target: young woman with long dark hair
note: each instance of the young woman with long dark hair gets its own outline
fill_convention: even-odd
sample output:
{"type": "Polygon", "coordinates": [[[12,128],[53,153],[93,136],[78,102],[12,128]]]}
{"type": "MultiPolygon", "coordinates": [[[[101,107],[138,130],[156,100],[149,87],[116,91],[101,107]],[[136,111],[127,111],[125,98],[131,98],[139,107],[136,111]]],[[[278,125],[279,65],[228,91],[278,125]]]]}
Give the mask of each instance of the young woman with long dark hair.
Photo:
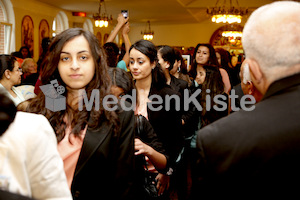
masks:
{"type": "Polygon", "coordinates": [[[134,115],[132,111],[127,111],[119,109],[115,111],[106,108],[104,98],[110,94],[111,81],[107,72],[107,63],[105,59],[104,51],[100,46],[96,37],[88,31],[78,28],[72,28],[64,31],[55,37],[50,45],[48,53],[42,67],[43,71],[41,77],[42,85],[51,84],[51,81],[56,80],[59,85],[66,88],[64,95],[66,99],[66,109],[55,112],[46,108],[49,103],[44,100],[47,98],[41,91],[36,98],[32,99],[27,110],[34,113],[40,113],[47,117],[55,131],[58,143],[58,149],[63,160],[68,182],[74,199],[93,199],[97,197],[107,199],[132,199],[132,193],[134,161],[134,115]],[[84,104],[82,110],[79,110],[79,103],[84,97],[85,95],[90,101],[95,100],[90,108],[84,104]],[[99,91],[99,105],[96,100],[91,98],[94,90],[99,91]]]}
{"type": "MultiPolygon", "coordinates": [[[[129,67],[132,75],[135,80],[135,85],[137,92],[137,105],[135,111],[136,115],[142,115],[148,119],[153,128],[166,151],[167,161],[167,170],[158,172],[151,163],[148,167],[149,171],[151,171],[157,181],[157,185],[158,193],[162,199],[168,199],[169,197],[168,191],[170,178],[169,177],[176,166],[176,160],[183,146],[183,137],[181,127],[181,112],[176,110],[176,101],[173,99],[167,102],[167,96],[175,95],[175,96],[180,94],[176,92],[166,83],[166,79],[160,65],[158,64],[157,51],[155,46],[152,42],[144,40],[139,40],[131,46],[129,51],[130,55],[130,60],[129,67]],[[161,100],[157,105],[159,99],[161,100]]],[[[180,110],[180,106],[178,103],[178,107],[180,110]]]]}

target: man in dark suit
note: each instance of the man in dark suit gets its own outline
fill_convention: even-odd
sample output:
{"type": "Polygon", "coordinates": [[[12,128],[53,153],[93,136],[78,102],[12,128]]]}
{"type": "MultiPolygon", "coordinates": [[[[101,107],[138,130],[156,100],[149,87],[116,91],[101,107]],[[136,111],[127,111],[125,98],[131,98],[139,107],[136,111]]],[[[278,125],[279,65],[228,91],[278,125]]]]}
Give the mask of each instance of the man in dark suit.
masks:
{"type": "Polygon", "coordinates": [[[242,42],[246,57],[245,64],[249,65],[250,76],[254,86],[263,96],[260,102],[255,105],[255,109],[251,111],[240,110],[200,130],[197,134],[197,149],[199,153],[199,159],[197,163],[197,182],[193,186],[193,193],[194,199],[216,199],[220,197],[224,199],[259,199],[263,198],[268,199],[282,198],[287,199],[300,199],[300,71],[300,16],[300,2],[280,1],[262,7],[254,11],[249,18],[244,28],[242,42]]]}

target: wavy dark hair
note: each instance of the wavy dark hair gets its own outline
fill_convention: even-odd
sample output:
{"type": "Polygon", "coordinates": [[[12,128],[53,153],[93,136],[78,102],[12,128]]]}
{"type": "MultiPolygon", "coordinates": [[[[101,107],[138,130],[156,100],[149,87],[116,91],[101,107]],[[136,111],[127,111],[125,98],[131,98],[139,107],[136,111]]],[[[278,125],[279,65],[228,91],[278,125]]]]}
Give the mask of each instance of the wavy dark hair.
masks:
{"type": "Polygon", "coordinates": [[[116,67],[118,63],[119,47],[113,42],[108,42],[104,44],[103,47],[105,51],[107,58],[106,57],[107,61],[109,67],[116,67]]]}
{"type": "MultiPolygon", "coordinates": [[[[45,61],[43,63],[41,77],[42,85],[50,84],[50,81],[57,79],[60,85],[66,87],[65,83],[62,80],[58,70],[58,64],[60,59],[60,55],[63,47],[67,42],[79,36],[84,36],[88,42],[90,47],[92,56],[95,64],[95,73],[93,78],[90,83],[86,86],[85,90],[89,99],[93,89],[98,89],[100,93],[100,108],[97,112],[94,107],[91,111],[87,111],[84,106],[82,111],[75,110],[70,106],[66,104],[66,110],[54,112],[45,107],[45,95],[41,92],[34,98],[30,102],[29,106],[27,107],[27,111],[34,113],[40,113],[47,117],[55,131],[56,132],[57,140],[60,141],[64,138],[67,124],[63,120],[65,116],[67,116],[72,129],[72,133],[78,138],[80,131],[84,129],[87,123],[91,129],[96,129],[100,127],[100,122],[107,120],[114,125],[116,135],[119,126],[119,122],[116,112],[107,111],[103,106],[103,99],[106,95],[110,94],[111,80],[107,72],[107,64],[104,51],[102,47],[100,47],[98,40],[91,32],[78,28],[72,28],[64,31],[56,36],[52,41],[49,47],[45,61]]],[[[67,97],[68,90],[64,95],[67,97]]]]}
{"type": "Polygon", "coordinates": [[[224,83],[223,83],[221,74],[218,67],[211,65],[203,65],[204,70],[205,68],[206,76],[201,88],[202,89],[200,97],[200,103],[203,109],[201,114],[202,126],[208,125],[211,121],[217,117],[215,115],[217,111],[212,111],[212,110],[208,112],[206,109],[206,95],[208,95],[212,98],[210,98],[210,102],[211,108],[216,104],[213,99],[216,95],[220,94],[224,94],[224,83]],[[208,94],[207,91],[208,88],[210,91],[208,94]]]}
{"type": "Polygon", "coordinates": [[[197,67],[198,63],[196,61],[196,55],[198,50],[200,46],[204,46],[208,48],[209,50],[209,58],[208,63],[205,64],[208,65],[213,65],[217,67],[218,68],[219,66],[215,51],[214,47],[210,44],[206,43],[199,43],[195,48],[193,55],[192,60],[191,70],[189,72],[191,77],[195,79],[195,78],[197,74],[197,67]]]}
{"type": "Polygon", "coordinates": [[[158,64],[157,51],[156,47],[152,42],[145,40],[140,40],[136,42],[130,47],[129,53],[132,49],[135,49],[139,51],[143,54],[149,58],[151,64],[155,63],[156,65],[156,66],[152,71],[152,85],[159,90],[160,89],[166,86],[166,79],[162,69],[159,63],[158,64]]]}

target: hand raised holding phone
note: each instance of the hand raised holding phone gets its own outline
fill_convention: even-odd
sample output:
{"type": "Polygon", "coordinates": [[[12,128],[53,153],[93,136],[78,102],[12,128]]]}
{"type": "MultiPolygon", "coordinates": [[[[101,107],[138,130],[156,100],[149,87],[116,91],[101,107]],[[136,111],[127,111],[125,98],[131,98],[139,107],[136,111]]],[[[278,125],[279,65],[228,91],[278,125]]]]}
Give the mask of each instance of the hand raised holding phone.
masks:
{"type": "Polygon", "coordinates": [[[127,18],[129,17],[125,18],[122,13],[119,13],[117,20],[118,21],[118,25],[122,26],[128,22],[129,18],[127,18]]]}
{"type": "Polygon", "coordinates": [[[121,10],[121,12],[124,18],[127,19],[129,16],[128,10],[121,10]]]}

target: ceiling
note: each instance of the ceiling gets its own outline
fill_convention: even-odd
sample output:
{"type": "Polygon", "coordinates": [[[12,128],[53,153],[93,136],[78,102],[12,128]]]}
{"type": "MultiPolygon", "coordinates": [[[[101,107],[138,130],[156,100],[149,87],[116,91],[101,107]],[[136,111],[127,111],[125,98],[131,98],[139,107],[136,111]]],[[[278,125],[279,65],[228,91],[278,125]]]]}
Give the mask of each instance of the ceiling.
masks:
{"type": "MultiPolygon", "coordinates": [[[[206,12],[207,7],[211,7],[216,5],[217,0],[105,0],[105,2],[107,13],[112,15],[115,20],[122,9],[123,10],[129,10],[130,21],[131,25],[144,23],[150,20],[151,24],[159,25],[160,24],[171,24],[194,23],[202,22],[210,19],[206,12]]],[[[99,0],[35,0],[64,10],[75,12],[86,12],[88,16],[92,16],[93,13],[97,13],[99,8],[99,0]]],[[[218,6],[222,6],[223,4],[230,5],[230,1],[232,1],[232,5],[236,7],[239,6],[248,8],[250,12],[260,6],[273,2],[273,0],[227,0],[218,0],[218,6]]],[[[102,6],[102,12],[104,10],[102,6]]]]}

